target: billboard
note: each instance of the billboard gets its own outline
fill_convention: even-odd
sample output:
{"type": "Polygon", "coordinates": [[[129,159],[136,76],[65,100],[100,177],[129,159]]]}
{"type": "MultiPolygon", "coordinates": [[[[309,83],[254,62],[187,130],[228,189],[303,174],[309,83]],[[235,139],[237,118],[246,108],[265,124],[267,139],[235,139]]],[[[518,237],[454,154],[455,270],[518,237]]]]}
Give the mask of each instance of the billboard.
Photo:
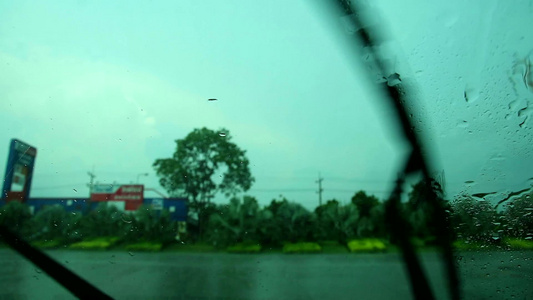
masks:
{"type": "Polygon", "coordinates": [[[34,166],[37,149],[17,139],[12,139],[10,145],[3,186],[1,198],[8,201],[13,200],[23,201],[29,197],[34,166]]]}
{"type": "Polygon", "coordinates": [[[143,203],[144,189],[144,185],[124,185],[102,184],[94,184],[91,189],[91,201],[111,201],[116,202],[120,201],[124,202],[124,210],[135,210],[143,203]]]}

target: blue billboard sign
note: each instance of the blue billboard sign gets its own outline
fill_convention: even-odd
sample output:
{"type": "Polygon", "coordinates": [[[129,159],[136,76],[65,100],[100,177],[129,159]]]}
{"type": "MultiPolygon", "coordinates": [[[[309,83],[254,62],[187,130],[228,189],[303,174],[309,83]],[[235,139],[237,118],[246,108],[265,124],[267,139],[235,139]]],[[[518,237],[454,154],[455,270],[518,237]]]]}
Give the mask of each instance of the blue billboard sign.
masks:
{"type": "Polygon", "coordinates": [[[12,139],[10,145],[1,197],[7,201],[12,200],[25,201],[23,200],[28,199],[30,190],[37,149],[17,139],[12,139]]]}

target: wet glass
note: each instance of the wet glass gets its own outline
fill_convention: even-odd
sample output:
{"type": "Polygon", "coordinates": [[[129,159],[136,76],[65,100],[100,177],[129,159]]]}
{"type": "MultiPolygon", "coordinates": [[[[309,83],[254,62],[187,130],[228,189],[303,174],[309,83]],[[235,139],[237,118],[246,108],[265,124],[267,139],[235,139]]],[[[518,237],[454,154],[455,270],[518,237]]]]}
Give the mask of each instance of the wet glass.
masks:
{"type": "MultiPolygon", "coordinates": [[[[325,3],[273,1],[267,3],[167,2],[58,3],[4,2],[0,4],[0,151],[0,170],[7,169],[8,143],[14,137],[38,148],[29,199],[22,210],[1,200],[1,221],[72,270],[115,298],[177,298],[264,299],[279,298],[370,299],[411,298],[410,284],[399,249],[388,233],[384,207],[411,147],[402,137],[396,114],[379,90],[379,84],[407,86],[406,104],[416,133],[420,134],[437,179],[443,187],[455,241],[457,261],[465,299],[527,298],[533,295],[527,284],[533,274],[531,259],[531,166],[533,80],[532,1],[501,2],[491,1],[426,3],[378,0],[366,5],[359,17],[382,34],[383,41],[377,50],[386,59],[385,75],[367,63],[372,51],[352,42],[355,31],[353,17],[334,14],[325,3]],[[155,160],[175,158],[176,142],[204,126],[214,133],[208,137],[224,150],[217,158],[225,163],[214,164],[205,153],[180,163],[205,169],[221,166],[198,183],[198,191],[210,181],[216,188],[198,196],[163,180],[155,160]],[[152,199],[143,209],[129,210],[120,200],[85,212],[93,185],[144,185],[144,198],[152,199]],[[231,170],[251,171],[251,188],[230,189],[226,183],[236,177],[224,177],[231,170]],[[181,209],[164,201],[166,197],[189,198],[187,226],[169,217],[181,209]],[[229,141],[246,153],[237,161],[225,142],[229,141]],[[94,245],[108,249],[102,251],[86,250],[94,245]]],[[[442,260],[437,251],[431,226],[431,211],[424,203],[418,177],[406,179],[402,202],[423,266],[438,299],[448,296],[442,260]]],[[[66,290],[4,245],[0,257],[8,267],[1,270],[5,297],[71,297],[66,290]]],[[[24,188],[25,166],[13,168],[13,192],[24,188]]],[[[175,182],[194,182],[193,173],[176,173],[175,182]]],[[[170,170],[181,170],[176,162],[170,170]]]]}

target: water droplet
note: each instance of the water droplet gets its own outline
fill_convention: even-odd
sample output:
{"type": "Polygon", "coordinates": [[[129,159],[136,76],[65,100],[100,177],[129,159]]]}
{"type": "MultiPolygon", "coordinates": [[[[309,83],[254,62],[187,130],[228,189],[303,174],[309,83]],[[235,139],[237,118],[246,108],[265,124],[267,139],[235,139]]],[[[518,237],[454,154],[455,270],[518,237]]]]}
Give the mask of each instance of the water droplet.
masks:
{"type": "Polygon", "coordinates": [[[224,137],[226,137],[226,133],[224,132],[219,132],[219,136],[224,137]]]}
{"type": "Polygon", "coordinates": [[[133,256],[135,255],[131,252],[129,252],[127,253],[131,256],[133,256]]]}
{"type": "Polygon", "coordinates": [[[470,87],[466,87],[464,93],[464,97],[466,102],[471,103],[475,102],[479,98],[480,94],[478,89],[476,88],[470,87]]]}
{"type": "Polygon", "coordinates": [[[387,78],[387,82],[389,86],[393,86],[397,85],[401,83],[401,79],[399,74],[398,73],[394,73],[387,78]]]}
{"type": "Polygon", "coordinates": [[[457,124],[457,127],[460,128],[467,128],[469,125],[467,121],[465,120],[461,120],[463,121],[459,121],[457,124]]]}
{"type": "Polygon", "coordinates": [[[66,265],[67,264],[70,262],[67,260],[64,261],[66,265]]]}
{"type": "Polygon", "coordinates": [[[35,267],[35,272],[39,274],[43,273],[42,272],[40,269],[36,268],[35,267]]]}

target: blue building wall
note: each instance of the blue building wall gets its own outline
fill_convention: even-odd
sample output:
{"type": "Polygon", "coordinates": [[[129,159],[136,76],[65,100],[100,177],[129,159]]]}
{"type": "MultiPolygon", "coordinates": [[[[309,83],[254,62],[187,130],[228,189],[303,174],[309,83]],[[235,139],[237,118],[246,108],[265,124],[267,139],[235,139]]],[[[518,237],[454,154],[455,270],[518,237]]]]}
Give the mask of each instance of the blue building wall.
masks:
{"type": "MultiPolygon", "coordinates": [[[[34,215],[41,210],[44,206],[61,205],[68,212],[79,212],[86,213],[94,209],[101,202],[92,202],[87,198],[30,198],[24,202],[32,209],[34,215]]],[[[143,205],[150,205],[157,204],[158,207],[162,203],[162,208],[168,210],[173,221],[187,221],[187,202],[185,198],[144,198],[143,205]]],[[[5,205],[5,200],[0,200],[0,206],[5,205]]]]}

